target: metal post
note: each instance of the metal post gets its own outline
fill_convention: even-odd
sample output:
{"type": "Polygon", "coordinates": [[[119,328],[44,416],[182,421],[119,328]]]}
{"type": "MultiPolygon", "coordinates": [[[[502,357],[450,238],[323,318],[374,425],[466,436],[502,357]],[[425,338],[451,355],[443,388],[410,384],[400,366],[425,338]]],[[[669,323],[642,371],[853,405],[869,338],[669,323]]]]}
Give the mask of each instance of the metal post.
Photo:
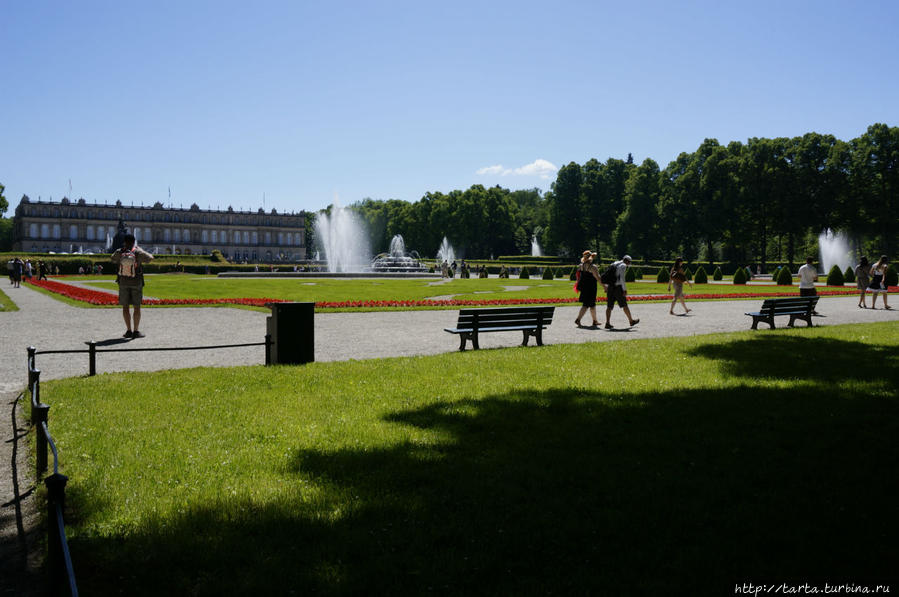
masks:
{"type": "Polygon", "coordinates": [[[272,336],[268,332],[265,336],[265,365],[268,366],[271,364],[271,358],[272,336]]]}
{"type": "Polygon", "coordinates": [[[37,410],[34,406],[40,404],[40,378],[41,370],[34,370],[30,371],[31,383],[29,390],[31,394],[31,420],[32,424],[37,424],[37,410]]]}
{"type": "Polygon", "coordinates": [[[62,537],[62,529],[58,526],[62,523],[57,513],[57,507],[63,512],[65,501],[65,488],[68,478],[63,475],[57,473],[47,477],[44,481],[48,491],[47,497],[48,509],[48,552],[49,568],[51,576],[51,582],[54,587],[59,587],[67,575],[65,563],[63,556],[62,537]]]}
{"type": "Polygon", "coordinates": [[[92,340],[87,343],[89,351],[89,376],[96,376],[96,342],[92,340]]]}
{"type": "Polygon", "coordinates": [[[28,389],[30,390],[33,384],[33,377],[31,371],[32,367],[36,367],[35,357],[36,355],[36,348],[32,346],[27,348],[28,360],[27,359],[28,376],[28,389]]]}
{"type": "Polygon", "coordinates": [[[42,423],[47,423],[50,406],[45,404],[40,403],[32,406],[32,417],[36,430],[35,438],[36,462],[37,477],[43,474],[47,470],[48,458],[48,442],[43,430],[42,423]]]}

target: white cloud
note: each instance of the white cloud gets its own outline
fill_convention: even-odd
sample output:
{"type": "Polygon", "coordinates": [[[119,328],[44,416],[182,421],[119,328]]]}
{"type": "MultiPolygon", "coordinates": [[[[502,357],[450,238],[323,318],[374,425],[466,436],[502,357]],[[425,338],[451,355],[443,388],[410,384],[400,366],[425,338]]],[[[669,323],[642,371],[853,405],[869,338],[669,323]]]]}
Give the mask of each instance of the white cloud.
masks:
{"type": "Polygon", "coordinates": [[[495,165],[493,166],[485,167],[478,170],[476,173],[480,175],[488,175],[503,174],[506,172],[502,165],[495,165]]]}
{"type": "Polygon", "coordinates": [[[501,165],[495,165],[482,168],[475,172],[480,175],[523,176],[539,176],[541,179],[548,180],[558,171],[558,167],[546,160],[542,159],[538,159],[531,163],[517,168],[505,168],[501,165]]]}

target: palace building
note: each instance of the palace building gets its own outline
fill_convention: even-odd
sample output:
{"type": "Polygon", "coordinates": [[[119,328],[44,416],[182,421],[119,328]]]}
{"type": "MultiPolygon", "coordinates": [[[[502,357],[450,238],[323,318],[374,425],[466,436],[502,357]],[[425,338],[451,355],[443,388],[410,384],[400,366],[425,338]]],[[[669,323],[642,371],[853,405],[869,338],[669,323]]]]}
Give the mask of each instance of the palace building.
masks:
{"type": "Polygon", "coordinates": [[[305,213],[280,214],[273,208],[270,213],[260,209],[256,212],[227,210],[202,210],[194,203],[189,209],[165,207],[159,201],[151,207],[123,205],[119,200],[113,205],[88,203],[82,198],[74,202],[65,197],[60,201],[33,201],[24,195],[15,211],[13,250],[46,253],[103,253],[108,251],[120,221],[134,234],[143,249],[157,254],[206,255],[217,249],[227,258],[236,261],[300,261],[306,259],[305,213]]]}

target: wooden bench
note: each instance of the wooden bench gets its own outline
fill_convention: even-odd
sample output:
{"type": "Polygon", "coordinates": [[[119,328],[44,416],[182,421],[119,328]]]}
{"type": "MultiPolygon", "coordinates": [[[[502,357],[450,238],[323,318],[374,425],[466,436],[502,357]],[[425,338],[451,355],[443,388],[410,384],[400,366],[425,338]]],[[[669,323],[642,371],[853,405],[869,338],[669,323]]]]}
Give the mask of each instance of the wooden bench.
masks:
{"type": "Polygon", "coordinates": [[[537,345],[542,345],[542,330],[551,324],[554,311],[554,306],[520,306],[522,307],[478,309],[460,309],[456,328],[444,328],[447,332],[460,335],[461,341],[459,351],[465,351],[467,340],[471,340],[474,349],[479,349],[478,337],[479,333],[507,331],[523,331],[523,337],[522,346],[528,345],[529,336],[535,336],[537,345]]]}
{"type": "Polygon", "coordinates": [[[797,319],[806,321],[809,327],[813,326],[811,318],[819,298],[818,296],[804,297],[774,298],[765,299],[762,306],[758,312],[750,312],[745,314],[753,317],[752,329],[756,329],[759,321],[767,322],[771,329],[775,328],[774,317],[782,315],[790,317],[788,326],[792,327],[797,319]]]}

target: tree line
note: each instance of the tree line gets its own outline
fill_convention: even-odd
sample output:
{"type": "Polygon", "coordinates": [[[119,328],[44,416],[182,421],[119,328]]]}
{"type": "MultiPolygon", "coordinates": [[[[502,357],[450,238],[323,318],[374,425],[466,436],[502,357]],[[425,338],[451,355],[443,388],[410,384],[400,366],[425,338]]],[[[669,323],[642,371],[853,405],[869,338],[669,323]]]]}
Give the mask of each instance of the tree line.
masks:
{"type": "Polygon", "coordinates": [[[764,264],[770,260],[795,262],[817,252],[817,236],[827,228],[848,233],[858,251],[873,255],[895,251],[899,200],[899,128],[876,123],[855,139],[843,142],[832,135],[809,133],[795,138],[751,138],[722,145],[715,139],[705,139],[694,152],[682,153],[663,170],[650,158],[637,165],[631,159],[588,160],[584,165],[571,162],[560,169],[550,191],[516,190],[475,185],[466,190],[429,193],[416,202],[365,199],[352,205],[369,226],[374,252],[386,251],[393,234],[402,234],[407,246],[432,257],[444,236],[450,239],[459,255],[473,258],[530,253],[531,237],[536,235],[546,253],[574,257],[587,247],[605,255],[629,253],[637,259],[655,259],[681,255],[690,260],[764,264]]]}

